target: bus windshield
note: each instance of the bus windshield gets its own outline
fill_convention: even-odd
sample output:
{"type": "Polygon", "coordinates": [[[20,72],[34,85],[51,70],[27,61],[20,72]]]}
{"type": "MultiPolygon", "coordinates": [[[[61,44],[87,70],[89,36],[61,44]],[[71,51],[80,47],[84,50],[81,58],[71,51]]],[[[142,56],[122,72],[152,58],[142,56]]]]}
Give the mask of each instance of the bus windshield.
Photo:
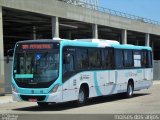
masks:
{"type": "Polygon", "coordinates": [[[58,78],[59,64],[59,49],[54,49],[50,50],[22,50],[20,51],[16,50],[14,62],[14,66],[13,73],[14,79],[23,82],[28,82],[26,81],[33,83],[48,82],[56,80],[57,76],[58,78]]]}

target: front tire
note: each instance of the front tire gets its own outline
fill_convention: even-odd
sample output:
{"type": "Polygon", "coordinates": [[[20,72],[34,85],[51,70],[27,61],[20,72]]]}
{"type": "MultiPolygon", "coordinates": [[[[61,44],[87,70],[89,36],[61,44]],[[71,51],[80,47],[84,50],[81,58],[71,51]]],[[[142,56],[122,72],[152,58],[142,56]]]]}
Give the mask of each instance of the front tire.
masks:
{"type": "Polygon", "coordinates": [[[82,106],[86,104],[87,99],[87,95],[84,88],[80,88],[78,96],[78,101],[77,99],[78,106],[82,106]]]}

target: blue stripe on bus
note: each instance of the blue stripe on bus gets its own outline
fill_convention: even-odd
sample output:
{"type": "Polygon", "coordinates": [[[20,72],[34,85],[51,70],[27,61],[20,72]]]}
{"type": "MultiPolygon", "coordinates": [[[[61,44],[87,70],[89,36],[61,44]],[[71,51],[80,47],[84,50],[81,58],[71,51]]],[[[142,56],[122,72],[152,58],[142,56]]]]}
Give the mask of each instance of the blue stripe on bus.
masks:
{"type": "Polygon", "coordinates": [[[101,96],[102,94],[99,87],[97,79],[97,74],[98,73],[94,72],[94,80],[95,88],[97,95],[97,96],[101,96]]]}

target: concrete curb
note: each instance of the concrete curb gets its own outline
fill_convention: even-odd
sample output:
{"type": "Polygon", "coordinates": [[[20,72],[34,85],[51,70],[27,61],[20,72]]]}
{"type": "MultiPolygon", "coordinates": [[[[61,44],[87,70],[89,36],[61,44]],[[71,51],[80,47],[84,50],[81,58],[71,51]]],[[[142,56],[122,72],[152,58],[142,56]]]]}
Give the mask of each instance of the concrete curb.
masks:
{"type": "Polygon", "coordinates": [[[3,104],[11,103],[15,102],[11,99],[13,98],[10,99],[0,100],[0,104],[3,104]]]}
{"type": "Polygon", "coordinates": [[[160,84],[160,80],[154,80],[153,83],[153,85],[157,85],[160,84]]]}
{"type": "Polygon", "coordinates": [[[12,99],[12,95],[10,94],[6,94],[8,95],[0,96],[0,104],[13,103],[14,101],[12,99]]]}

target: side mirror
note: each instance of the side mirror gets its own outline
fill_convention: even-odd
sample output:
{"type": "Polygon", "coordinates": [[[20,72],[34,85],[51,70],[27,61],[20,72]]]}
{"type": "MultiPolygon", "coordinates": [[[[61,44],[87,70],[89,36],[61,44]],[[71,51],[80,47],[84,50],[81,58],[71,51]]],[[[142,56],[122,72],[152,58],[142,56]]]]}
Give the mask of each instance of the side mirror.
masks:
{"type": "Polygon", "coordinates": [[[9,49],[7,52],[7,56],[6,63],[9,64],[9,60],[10,56],[13,56],[13,52],[14,50],[13,49],[9,49]]]}

